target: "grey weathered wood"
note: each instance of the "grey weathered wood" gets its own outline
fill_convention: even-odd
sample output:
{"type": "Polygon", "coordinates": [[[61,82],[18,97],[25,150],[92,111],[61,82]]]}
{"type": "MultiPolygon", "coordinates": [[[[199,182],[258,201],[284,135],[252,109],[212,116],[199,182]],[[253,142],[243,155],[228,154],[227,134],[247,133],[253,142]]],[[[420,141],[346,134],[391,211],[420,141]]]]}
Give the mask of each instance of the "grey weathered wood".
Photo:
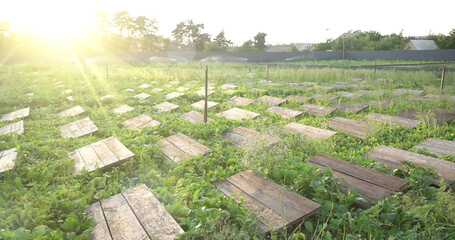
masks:
{"type": "Polygon", "coordinates": [[[69,117],[78,115],[84,113],[85,111],[81,106],[77,106],[63,111],[58,114],[61,117],[69,117]]]}
{"type": "Polygon", "coordinates": [[[403,110],[398,113],[398,116],[405,118],[407,118],[417,120],[422,120],[427,121],[432,124],[442,125],[455,119],[455,112],[454,110],[440,109],[418,110],[413,108],[408,108],[403,110]]]}
{"type": "Polygon", "coordinates": [[[231,104],[236,105],[246,106],[254,102],[256,100],[241,97],[237,96],[233,96],[235,97],[230,98],[227,102],[231,104]]]}
{"type": "Polygon", "coordinates": [[[317,99],[321,101],[330,101],[334,100],[338,98],[339,97],[335,95],[323,94],[325,95],[321,94],[316,94],[312,96],[314,97],[312,98],[317,99]]]}
{"type": "Polygon", "coordinates": [[[373,133],[372,126],[365,123],[353,120],[337,117],[336,117],[323,124],[329,126],[332,128],[345,132],[349,133],[354,136],[364,139],[366,138],[373,133]]]}
{"type": "Polygon", "coordinates": [[[87,208],[87,212],[92,215],[92,216],[91,220],[95,222],[97,224],[93,229],[91,233],[90,238],[94,240],[107,240],[112,239],[106,220],[104,216],[103,210],[102,210],[100,202],[95,202],[87,208]]]}
{"type": "Polygon", "coordinates": [[[155,197],[147,188],[144,184],[133,189],[125,191],[122,193],[137,218],[149,236],[153,239],[168,240],[177,239],[178,235],[184,232],[178,224],[155,197]]]}
{"type": "Polygon", "coordinates": [[[444,156],[449,155],[455,156],[455,142],[441,139],[434,138],[430,138],[415,146],[417,148],[421,149],[425,148],[426,149],[431,153],[436,155],[440,157],[444,156]]]}
{"type": "Polygon", "coordinates": [[[6,150],[0,151],[0,174],[13,169],[15,168],[15,161],[17,157],[17,155],[16,148],[12,148],[6,150]]]}
{"type": "Polygon", "coordinates": [[[181,86],[181,87],[176,88],[177,91],[180,92],[184,92],[188,90],[189,90],[189,88],[181,86]]]}
{"type": "Polygon", "coordinates": [[[354,93],[342,91],[339,91],[336,93],[344,97],[345,98],[352,99],[357,98],[363,96],[363,94],[358,93],[354,93]]]}
{"type": "Polygon", "coordinates": [[[376,113],[370,113],[370,114],[366,116],[361,120],[365,121],[378,122],[383,123],[387,123],[393,125],[397,125],[402,126],[406,128],[414,128],[420,123],[416,120],[414,120],[406,118],[402,118],[397,116],[393,116],[376,113]]]}
{"type": "Polygon", "coordinates": [[[270,106],[277,106],[281,104],[286,101],[285,99],[274,97],[266,95],[263,96],[257,99],[257,102],[265,103],[269,105],[270,106]]]}
{"type": "Polygon", "coordinates": [[[161,123],[159,121],[155,120],[149,116],[144,114],[137,117],[124,121],[123,124],[126,127],[133,130],[136,130],[147,127],[152,127],[159,126],[161,123]]]}
{"type": "Polygon", "coordinates": [[[20,121],[8,124],[1,127],[0,128],[0,135],[10,134],[11,133],[22,134],[24,131],[24,124],[23,120],[20,120],[20,121]]]}
{"type": "Polygon", "coordinates": [[[398,88],[400,89],[395,89],[392,93],[396,95],[401,95],[408,94],[419,95],[425,92],[425,90],[408,89],[404,89],[398,88]]]}
{"type": "Polygon", "coordinates": [[[30,109],[29,107],[8,113],[2,115],[0,119],[0,123],[2,121],[12,121],[19,118],[24,118],[28,116],[29,116],[30,109]]]}
{"type": "Polygon", "coordinates": [[[363,100],[362,102],[373,107],[382,107],[384,109],[388,107],[392,103],[391,100],[381,100],[383,101],[374,100],[376,101],[372,100],[363,100]]]}
{"type": "Polygon", "coordinates": [[[450,185],[455,179],[455,162],[447,161],[423,155],[394,148],[386,146],[381,146],[373,150],[372,150],[365,155],[369,158],[374,158],[377,162],[382,162],[390,168],[395,169],[403,166],[402,165],[401,162],[409,162],[417,166],[434,169],[441,177],[445,178],[445,184],[450,185]]]}
{"type": "Polygon", "coordinates": [[[94,123],[88,117],[71,123],[60,126],[60,130],[61,134],[62,137],[73,138],[84,136],[98,131],[98,129],[94,123]]]}
{"type": "Polygon", "coordinates": [[[304,112],[297,111],[295,110],[278,107],[272,107],[268,108],[268,112],[269,111],[276,114],[281,116],[282,119],[289,119],[294,118],[302,114],[304,112]]]}
{"type": "Polygon", "coordinates": [[[369,207],[372,200],[379,198],[384,198],[391,195],[394,192],[404,188],[409,184],[408,181],[380,172],[355,164],[350,163],[339,159],[322,154],[319,154],[309,160],[308,165],[313,166],[317,166],[323,168],[327,167],[331,168],[334,176],[344,179],[341,183],[342,189],[345,192],[351,188],[353,188],[363,197],[369,202],[366,203],[360,201],[356,202],[363,207],[369,207]]]}
{"type": "Polygon", "coordinates": [[[111,137],[77,149],[69,154],[71,158],[75,159],[75,168],[73,173],[76,174],[84,168],[89,172],[96,170],[97,168],[106,169],[119,164],[129,159],[135,155],[129,150],[119,141],[115,137],[111,137]]]}
{"type": "Polygon", "coordinates": [[[145,93],[142,93],[135,95],[134,98],[142,99],[143,100],[149,98],[151,95],[145,93]]]}
{"type": "MultiPolygon", "coordinates": [[[[193,110],[180,116],[181,119],[191,121],[189,122],[196,123],[200,123],[204,122],[203,119],[204,116],[200,113],[196,111],[193,110]]],[[[207,118],[208,123],[214,120],[210,118],[207,118]]]]}
{"type": "Polygon", "coordinates": [[[221,88],[226,90],[229,89],[237,89],[237,86],[233,84],[223,84],[221,87],[221,88]]]}
{"type": "Polygon", "coordinates": [[[332,107],[342,111],[350,111],[356,113],[357,113],[364,109],[368,107],[368,105],[360,104],[356,104],[340,102],[334,102],[329,105],[332,107]]]}
{"type": "Polygon", "coordinates": [[[240,120],[248,118],[255,118],[260,116],[260,114],[252,112],[238,108],[234,107],[235,108],[230,109],[218,114],[218,116],[222,116],[228,118],[226,119],[235,120],[240,120]]]}
{"type": "MultiPolygon", "coordinates": [[[[204,110],[204,106],[205,102],[206,101],[203,100],[199,101],[195,103],[194,103],[190,105],[198,109],[203,110],[204,110]]],[[[207,107],[210,108],[217,106],[220,103],[208,101],[207,103],[207,107]]]]}
{"type": "Polygon", "coordinates": [[[158,113],[166,112],[175,110],[180,108],[179,106],[168,102],[165,102],[158,104],[152,107],[158,110],[158,113]]]}
{"type": "MultiPolygon", "coordinates": [[[[205,89],[201,89],[195,92],[195,94],[197,94],[199,96],[205,96],[205,89]]],[[[208,90],[207,95],[210,95],[214,93],[216,91],[210,90],[208,90]]]]}
{"type": "Polygon", "coordinates": [[[223,138],[230,140],[234,145],[239,146],[244,146],[248,148],[264,147],[268,147],[277,143],[282,140],[280,138],[272,136],[267,134],[261,133],[257,131],[243,127],[237,127],[223,136],[223,138]]]}
{"type": "Polygon", "coordinates": [[[116,96],[114,96],[110,94],[100,97],[100,100],[103,101],[111,99],[115,97],[116,96]]]}
{"type": "Polygon", "coordinates": [[[161,88],[153,88],[155,89],[150,90],[155,93],[159,92],[163,92],[165,90],[161,88]]]}
{"type": "Polygon", "coordinates": [[[284,98],[284,99],[288,101],[301,103],[305,103],[310,101],[314,98],[313,97],[309,97],[293,95],[291,95],[284,98]]]}
{"type": "Polygon", "coordinates": [[[122,105],[113,109],[113,112],[117,114],[123,114],[134,110],[134,108],[130,106],[125,104],[126,105],[122,105]]]}
{"type": "Polygon", "coordinates": [[[162,148],[162,152],[170,159],[175,162],[178,163],[182,162],[194,157],[199,156],[205,155],[211,152],[209,148],[205,146],[185,135],[181,133],[176,134],[163,139],[159,144],[162,148]]]}
{"type": "Polygon", "coordinates": [[[336,134],[337,134],[337,132],[329,130],[314,127],[297,123],[290,123],[283,127],[285,131],[293,133],[298,133],[303,135],[307,137],[312,140],[319,139],[326,139],[336,134]]]}
{"type": "Polygon", "coordinates": [[[186,94],[179,92],[172,92],[167,94],[166,93],[165,98],[169,100],[170,99],[172,99],[183,96],[186,94]]]}
{"type": "Polygon", "coordinates": [[[148,84],[147,84],[143,84],[138,87],[140,88],[148,88],[152,86],[148,84]]]}
{"type": "Polygon", "coordinates": [[[337,109],[331,107],[327,107],[311,104],[306,104],[304,105],[303,106],[304,110],[309,113],[309,114],[323,117],[324,116],[329,115],[337,109]]]}

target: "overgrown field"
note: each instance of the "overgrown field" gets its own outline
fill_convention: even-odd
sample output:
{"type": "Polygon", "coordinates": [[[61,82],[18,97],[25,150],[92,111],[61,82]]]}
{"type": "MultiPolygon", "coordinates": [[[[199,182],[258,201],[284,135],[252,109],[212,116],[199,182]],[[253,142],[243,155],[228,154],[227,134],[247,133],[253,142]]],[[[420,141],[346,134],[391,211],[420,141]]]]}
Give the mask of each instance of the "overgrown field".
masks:
{"type": "MultiPolygon", "coordinates": [[[[29,106],[31,115],[24,119],[25,132],[21,135],[11,134],[0,136],[0,151],[15,147],[19,150],[16,168],[0,176],[0,239],[88,239],[93,224],[85,210],[90,204],[141,184],[146,184],[184,230],[183,239],[261,239],[265,237],[255,230],[256,217],[234,200],[223,196],[212,184],[244,170],[250,169],[265,177],[322,205],[319,212],[289,231],[272,231],[271,238],[310,239],[455,239],[455,195],[452,188],[430,186],[434,172],[410,165],[394,171],[371,159],[362,158],[363,154],[381,145],[417,152],[413,147],[430,137],[455,140],[455,121],[438,126],[423,120],[414,130],[377,123],[378,132],[364,140],[339,131],[337,135],[322,141],[309,140],[295,134],[285,133],[281,128],[292,121],[317,127],[336,116],[357,120],[372,112],[393,115],[406,108],[432,109],[437,108],[455,109],[455,101],[448,98],[455,93],[455,73],[446,74],[445,93],[441,101],[417,101],[412,94],[397,96],[390,93],[395,88],[425,89],[427,94],[439,95],[440,73],[377,71],[375,80],[372,70],[298,69],[270,68],[271,85],[259,80],[267,78],[265,65],[209,64],[209,82],[215,84],[215,92],[208,100],[221,103],[208,111],[214,122],[193,124],[178,117],[192,110],[191,104],[204,98],[194,93],[203,86],[205,70],[198,62],[178,65],[110,65],[108,80],[104,65],[0,65],[0,115],[29,106]],[[354,92],[369,91],[358,99],[340,99],[345,102],[358,103],[365,99],[377,101],[391,97],[396,104],[386,108],[370,107],[356,114],[337,111],[326,117],[318,117],[305,113],[295,119],[284,120],[268,111],[266,104],[256,102],[241,108],[261,114],[259,118],[240,121],[234,121],[215,115],[233,107],[225,101],[235,95],[255,99],[263,95],[282,97],[290,95],[312,96],[317,93],[332,94],[338,90],[354,92]],[[345,195],[339,188],[340,179],[333,177],[331,171],[307,166],[307,159],[322,153],[406,179],[410,182],[410,186],[388,198],[376,201],[367,211],[352,204],[359,196],[354,190],[345,195]],[[135,154],[134,158],[108,171],[97,171],[73,176],[74,163],[67,152],[113,135],[135,154]],[[177,133],[183,133],[210,148],[212,152],[177,165],[165,157],[157,144],[161,139],[177,133]],[[282,141],[270,148],[250,150],[235,147],[221,136],[239,125],[281,137],[282,141]],[[60,118],[57,113],[80,104],[99,129],[98,133],[84,137],[68,139],[60,136],[59,126],[78,120],[80,116],[60,118]],[[124,127],[121,122],[144,113],[161,122],[161,126],[134,131],[124,127]],[[351,81],[352,78],[364,78],[362,87],[348,86],[327,91],[317,86],[328,86],[338,81],[351,81]],[[181,106],[177,111],[159,114],[152,106],[165,101],[181,106]],[[164,96],[182,85],[189,88],[182,97],[166,101],[164,96]],[[134,111],[120,115],[113,113],[111,109],[124,104],[134,107],[134,111]],[[316,82],[319,84],[309,90],[300,90],[290,83],[316,82]],[[225,83],[238,85],[236,93],[226,93],[218,87],[225,83]],[[142,92],[153,95],[145,101],[132,96],[142,92]],[[113,99],[101,102],[100,97],[108,94],[115,95],[113,99]],[[165,92],[155,93],[151,91],[155,87],[164,88],[165,92]],[[143,84],[151,84],[152,88],[137,88],[143,84]],[[167,84],[171,81],[180,81],[172,86],[167,84]],[[135,92],[123,92],[129,87],[135,92]],[[71,88],[72,94],[62,93],[71,88]],[[73,95],[73,102],[66,98],[73,95]],[[24,95],[32,92],[33,96],[24,95]]],[[[286,102],[281,107],[303,111],[302,103],[286,102]]],[[[326,106],[328,101],[314,100],[310,103],[326,106]]],[[[444,160],[455,161],[454,157],[446,156],[444,160]]],[[[0,127],[8,123],[0,121],[0,127]]],[[[424,151],[419,151],[424,154],[434,156],[424,151]]]]}

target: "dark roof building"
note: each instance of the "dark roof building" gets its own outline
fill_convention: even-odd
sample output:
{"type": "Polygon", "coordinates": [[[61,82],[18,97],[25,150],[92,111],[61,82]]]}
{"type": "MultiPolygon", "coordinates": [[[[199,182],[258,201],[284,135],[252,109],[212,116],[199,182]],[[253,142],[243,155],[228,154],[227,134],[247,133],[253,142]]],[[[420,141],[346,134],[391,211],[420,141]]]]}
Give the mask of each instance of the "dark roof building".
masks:
{"type": "Polygon", "coordinates": [[[406,50],[434,50],[438,49],[438,47],[434,40],[411,40],[406,44],[405,49],[406,50]]]}

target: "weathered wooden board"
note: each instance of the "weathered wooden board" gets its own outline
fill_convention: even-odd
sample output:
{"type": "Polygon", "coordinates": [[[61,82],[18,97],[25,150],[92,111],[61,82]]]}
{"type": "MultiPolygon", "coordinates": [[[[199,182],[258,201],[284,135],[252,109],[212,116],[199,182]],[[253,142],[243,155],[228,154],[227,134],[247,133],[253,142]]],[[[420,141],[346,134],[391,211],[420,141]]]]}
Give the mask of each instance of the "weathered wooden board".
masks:
{"type": "Polygon", "coordinates": [[[452,121],[455,117],[455,112],[454,110],[450,111],[446,109],[437,109],[423,110],[419,110],[412,108],[408,108],[403,110],[398,113],[398,116],[405,118],[407,118],[417,120],[422,120],[427,121],[432,124],[443,125],[444,123],[452,121]]]}
{"type": "Polygon", "coordinates": [[[357,104],[340,102],[334,102],[329,105],[332,107],[342,111],[350,111],[356,113],[357,113],[364,109],[368,107],[368,105],[361,104],[357,104]]]}
{"type": "Polygon", "coordinates": [[[327,107],[316,105],[310,104],[306,104],[304,105],[303,106],[304,110],[310,114],[323,117],[324,116],[329,115],[337,109],[331,107],[327,107]]]}
{"type": "Polygon", "coordinates": [[[148,84],[147,84],[143,84],[138,87],[140,88],[148,88],[152,86],[148,84]]]}
{"type": "Polygon", "coordinates": [[[70,101],[74,101],[74,100],[73,96],[68,96],[66,99],[70,101]]]}
{"type": "MultiPolygon", "coordinates": [[[[205,101],[203,100],[201,100],[197,102],[190,105],[198,109],[203,110],[204,110],[205,105],[205,101]]],[[[208,101],[207,103],[207,107],[208,109],[214,107],[218,105],[220,103],[208,101]]]]}
{"type": "Polygon", "coordinates": [[[225,90],[224,93],[227,94],[232,95],[230,94],[235,94],[236,92],[236,90],[232,89],[227,89],[229,90],[225,90]]]}
{"type": "Polygon", "coordinates": [[[352,99],[357,98],[363,96],[363,94],[359,93],[354,93],[342,91],[338,91],[337,94],[338,94],[345,98],[352,99]]]}
{"type": "Polygon", "coordinates": [[[234,107],[234,108],[227,110],[216,115],[226,117],[227,119],[234,120],[240,120],[248,118],[255,118],[259,116],[260,116],[260,114],[237,108],[234,107]]]}
{"type": "Polygon", "coordinates": [[[334,100],[338,98],[338,96],[334,95],[317,94],[313,95],[313,98],[316,99],[323,101],[330,101],[334,100]]]}
{"type": "Polygon", "coordinates": [[[61,117],[69,117],[78,115],[84,113],[85,111],[81,106],[77,106],[63,111],[57,114],[61,117]]]}
{"type": "Polygon", "coordinates": [[[337,134],[337,132],[329,130],[314,127],[297,123],[290,123],[283,127],[285,131],[293,133],[298,133],[303,135],[307,137],[312,140],[319,139],[326,139],[336,134],[337,134]]]}
{"type": "Polygon", "coordinates": [[[123,114],[134,110],[134,108],[130,106],[125,104],[113,109],[113,112],[117,114],[123,114]]]}
{"type": "Polygon", "coordinates": [[[373,100],[363,100],[363,104],[364,103],[373,107],[378,107],[376,108],[382,107],[384,109],[388,107],[393,102],[390,100],[375,101],[373,100]]]}
{"type": "Polygon", "coordinates": [[[71,89],[66,89],[68,90],[64,90],[63,93],[64,94],[69,94],[73,92],[71,89]]]}
{"type": "Polygon", "coordinates": [[[372,158],[379,162],[383,162],[385,164],[390,168],[394,169],[399,168],[403,166],[401,162],[409,162],[417,166],[434,169],[441,177],[445,178],[445,184],[450,185],[455,179],[455,162],[446,161],[436,158],[423,155],[394,148],[386,146],[381,146],[373,150],[372,150],[365,155],[368,158],[372,158]]]}
{"type": "Polygon", "coordinates": [[[173,85],[179,84],[179,81],[175,80],[171,81],[167,83],[173,85]]]}
{"type": "Polygon", "coordinates": [[[168,102],[165,102],[158,104],[152,107],[158,110],[158,113],[166,112],[175,110],[180,108],[179,106],[168,102]]]}
{"type": "Polygon", "coordinates": [[[89,117],[86,117],[86,118],[67,124],[60,126],[60,130],[61,134],[62,137],[73,138],[84,136],[98,131],[98,129],[95,124],[91,121],[89,117]]]}
{"type": "Polygon", "coordinates": [[[10,134],[11,133],[22,134],[24,131],[24,124],[23,120],[20,120],[20,121],[8,124],[1,127],[0,128],[0,135],[10,134]]]}
{"type": "Polygon", "coordinates": [[[267,180],[251,171],[248,170],[232,176],[221,182],[214,184],[225,196],[231,196],[239,202],[242,197],[244,206],[257,215],[259,222],[258,228],[261,232],[266,233],[270,231],[270,227],[277,229],[295,224],[317,212],[322,206],[294,192],[290,191],[271,181],[267,180]]]}
{"type": "Polygon", "coordinates": [[[123,90],[123,92],[134,92],[134,89],[132,89],[128,88],[128,89],[123,90]]]}
{"type": "Polygon", "coordinates": [[[237,96],[234,96],[227,101],[227,102],[231,104],[243,106],[246,106],[254,102],[256,100],[241,97],[237,96]]]}
{"type": "Polygon", "coordinates": [[[75,151],[69,153],[69,156],[75,160],[75,168],[73,174],[77,174],[84,168],[89,172],[96,170],[97,168],[106,169],[111,167],[123,163],[135,155],[129,150],[119,141],[115,137],[110,137],[75,150],[75,151]]]}
{"type": "Polygon", "coordinates": [[[17,155],[16,148],[12,148],[6,150],[0,151],[0,174],[1,174],[7,171],[11,170],[15,168],[15,161],[17,157],[17,155]]]}
{"type": "Polygon", "coordinates": [[[398,88],[400,89],[395,89],[392,93],[396,95],[401,95],[408,94],[419,95],[425,92],[425,90],[406,89],[404,89],[398,88]]]}
{"type": "Polygon", "coordinates": [[[312,87],[298,86],[295,87],[295,88],[300,90],[304,90],[304,91],[312,89],[312,87]]]}
{"type": "Polygon", "coordinates": [[[91,205],[87,208],[87,212],[92,215],[92,220],[97,224],[91,234],[91,239],[96,240],[105,240],[114,239],[127,240],[132,239],[136,240],[149,239],[177,239],[178,235],[184,232],[178,224],[148,189],[144,184],[135,188],[126,191],[95,203],[91,205]]]}
{"type": "Polygon", "coordinates": [[[394,116],[387,115],[376,113],[370,113],[370,114],[366,116],[361,120],[365,121],[378,122],[383,123],[387,123],[393,125],[397,125],[402,126],[406,128],[414,128],[418,125],[419,121],[411,119],[394,116]]]}
{"type": "Polygon", "coordinates": [[[281,104],[286,101],[285,99],[274,97],[266,95],[263,96],[257,99],[257,102],[265,103],[269,105],[270,106],[277,106],[281,104]]]}
{"type": "Polygon", "coordinates": [[[223,84],[221,87],[221,89],[227,90],[228,89],[237,89],[237,86],[233,84],[223,84]]]}
{"type": "Polygon", "coordinates": [[[278,107],[274,106],[276,107],[272,107],[268,108],[268,112],[269,111],[276,114],[281,116],[282,119],[289,119],[294,118],[301,115],[304,112],[297,111],[295,110],[278,107]]]}
{"type": "Polygon", "coordinates": [[[110,94],[100,97],[100,100],[103,101],[108,100],[114,98],[114,96],[110,94]]]}
{"type": "Polygon", "coordinates": [[[332,173],[334,176],[342,179],[341,183],[342,191],[346,192],[351,188],[355,189],[367,202],[357,201],[358,204],[363,207],[368,208],[373,200],[380,198],[385,198],[389,196],[394,192],[402,189],[410,183],[403,179],[399,178],[380,172],[355,164],[350,163],[333,157],[322,154],[319,154],[309,160],[308,165],[323,168],[327,167],[332,169],[332,173]]]}
{"type": "MultiPolygon", "coordinates": [[[[201,89],[195,92],[195,94],[197,94],[199,96],[205,96],[205,89],[201,89]]],[[[216,91],[210,90],[208,90],[207,93],[208,96],[214,93],[216,91]]]]}
{"type": "Polygon", "coordinates": [[[159,126],[161,123],[159,121],[155,120],[149,116],[147,115],[140,115],[140,116],[124,121],[123,124],[126,127],[133,130],[136,130],[147,127],[152,127],[159,126]]]}
{"type": "Polygon", "coordinates": [[[186,87],[182,87],[182,86],[175,89],[179,92],[184,92],[190,89],[186,87]]]}
{"type": "Polygon", "coordinates": [[[349,133],[354,136],[364,139],[368,137],[369,135],[373,133],[372,126],[367,124],[366,123],[348,119],[337,117],[336,117],[323,124],[330,126],[330,127],[338,130],[341,131],[349,133]]]}
{"type": "Polygon", "coordinates": [[[310,101],[314,98],[313,97],[309,97],[293,95],[291,95],[284,98],[284,99],[288,101],[301,103],[305,103],[310,101]]]}
{"type": "Polygon", "coordinates": [[[158,92],[162,92],[165,90],[161,88],[155,88],[150,91],[157,93],[158,92]]]}
{"type": "Polygon", "coordinates": [[[178,164],[182,162],[190,159],[194,157],[199,156],[205,155],[211,152],[209,148],[205,146],[185,135],[181,133],[176,134],[163,139],[158,143],[162,148],[163,154],[173,161],[178,164]]]}
{"type": "Polygon", "coordinates": [[[268,147],[278,143],[282,139],[267,134],[261,133],[255,130],[242,127],[237,127],[223,136],[223,138],[230,140],[234,145],[239,146],[243,146],[249,148],[264,147],[268,147]]]}
{"type": "Polygon", "coordinates": [[[183,96],[184,95],[186,94],[179,92],[172,92],[165,95],[166,100],[167,99],[172,99],[183,96]]]}
{"type": "Polygon", "coordinates": [[[426,149],[431,153],[436,155],[440,157],[444,156],[449,155],[455,156],[455,141],[451,141],[440,139],[432,138],[430,138],[415,146],[417,148],[421,149],[425,148],[426,149]]]}
{"type": "Polygon", "coordinates": [[[151,95],[145,93],[142,93],[135,95],[134,98],[142,99],[143,100],[149,98],[151,95]]]}
{"type": "MultiPolygon", "coordinates": [[[[193,110],[180,116],[181,119],[191,121],[189,122],[196,123],[200,123],[204,122],[204,115],[198,112],[193,110]]],[[[210,118],[207,118],[208,123],[214,120],[210,118]]]]}
{"type": "Polygon", "coordinates": [[[2,121],[12,121],[19,118],[24,118],[29,116],[30,109],[29,107],[8,113],[2,115],[0,119],[0,123],[2,121]]]}

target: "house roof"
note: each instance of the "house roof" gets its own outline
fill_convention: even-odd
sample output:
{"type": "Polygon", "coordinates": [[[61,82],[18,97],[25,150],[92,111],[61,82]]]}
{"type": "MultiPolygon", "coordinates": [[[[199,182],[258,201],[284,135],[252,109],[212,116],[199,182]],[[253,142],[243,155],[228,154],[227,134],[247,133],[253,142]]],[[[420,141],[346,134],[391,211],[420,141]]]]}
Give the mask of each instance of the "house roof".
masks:
{"type": "Polygon", "coordinates": [[[437,45],[434,40],[410,40],[410,44],[415,45],[413,46],[417,49],[415,50],[434,50],[438,48],[437,45]]]}

